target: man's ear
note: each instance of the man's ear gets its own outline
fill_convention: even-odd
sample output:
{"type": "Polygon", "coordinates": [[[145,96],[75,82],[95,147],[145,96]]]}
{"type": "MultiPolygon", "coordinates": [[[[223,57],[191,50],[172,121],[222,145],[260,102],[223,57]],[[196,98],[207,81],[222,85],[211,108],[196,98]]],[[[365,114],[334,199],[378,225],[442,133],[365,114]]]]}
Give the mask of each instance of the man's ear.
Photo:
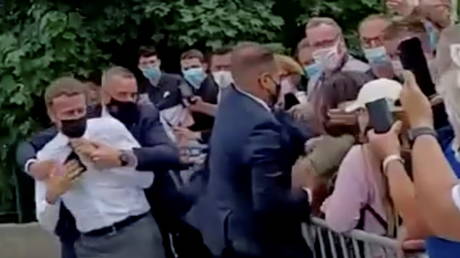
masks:
{"type": "Polygon", "coordinates": [[[47,113],[50,119],[53,123],[57,123],[58,121],[58,120],[53,110],[52,106],[48,106],[47,109],[47,113]]]}
{"type": "Polygon", "coordinates": [[[270,77],[271,78],[269,73],[267,73],[265,72],[260,75],[258,81],[259,79],[259,83],[263,86],[262,87],[266,89],[270,89],[269,86],[271,82],[271,81],[270,77]]]}
{"type": "Polygon", "coordinates": [[[209,69],[209,64],[207,63],[203,63],[203,69],[205,72],[209,72],[208,67],[209,69]]]}
{"type": "Polygon", "coordinates": [[[158,59],[158,66],[161,70],[161,66],[162,64],[161,59],[158,59]]]}
{"type": "Polygon", "coordinates": [[[111,98],[111,97],[105,89],[102,89],[101,92],[101,97],[102,105],[106,105],[110,102],[111,98]]]}

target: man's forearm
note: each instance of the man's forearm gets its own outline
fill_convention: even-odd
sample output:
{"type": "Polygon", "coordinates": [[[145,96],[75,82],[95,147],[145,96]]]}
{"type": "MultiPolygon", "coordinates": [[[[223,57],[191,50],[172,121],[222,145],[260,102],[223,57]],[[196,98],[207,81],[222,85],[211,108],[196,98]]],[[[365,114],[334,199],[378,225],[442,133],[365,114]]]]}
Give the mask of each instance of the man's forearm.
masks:
{"type": "Polygon", "coordinates": [[[419,207],[427,207],[421,210],[427,223],[435,235],[452,239],[460,240],[460,211],[456,208],[451,195],[452,188],[456,185],[458,180],[447,161],[436,139],[431,136],[426,135],[418,137],[415,143],[412,155],[415,187],[419,207]]]}
{"type": "Polygon", "coordinates": [[[154,147],[150,147],[134,148],[133,152],[137,159],[137,170],[142,171],[146,171],[167,170],[171,169],[180,168],[181,165],[179,157],[179,151],[174,147],[165,143],[164,145],[159,145],[154,147]]]}
{"type": "Polygon", "coordinates": [[[388,165],[387,172],[386,170],[389,185],[390,195],[394,203],[396,209],[402,218],[406,227],[408,232],[407,239],[425,239],[428,235],[428,229],[424,221],[420,215],[420,211],[417,206],[415,194],[415,189],[413,183],[407,174],[403,164],[397,161],[394,161],[388,165]]]}
{"type": "Polygon", "coordinates": [[[18,147],[16,151],[16,160],[19,167],[23,170],[28,173],[26,166],[29,160],[37,158],[36,157],[36,152],[33,146],[28,142],[23,142],[18,145],[18,147]]]}
{"type": "Polygon", "coordinates": [[[207,115],[212,116],[214,117],[216,113],[217,109],[217,105],[212,104],[205,102],[201,104],[200,111],[200,112],[207,115]]]}

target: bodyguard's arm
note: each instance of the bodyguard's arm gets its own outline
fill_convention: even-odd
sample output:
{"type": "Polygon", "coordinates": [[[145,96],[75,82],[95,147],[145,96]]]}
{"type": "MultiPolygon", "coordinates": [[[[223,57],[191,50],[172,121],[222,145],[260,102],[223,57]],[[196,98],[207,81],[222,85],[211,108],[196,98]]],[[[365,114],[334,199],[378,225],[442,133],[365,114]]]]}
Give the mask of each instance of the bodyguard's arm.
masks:
{"type": "Polygon", "coordinates": [[[16,161],[19,167],[23,170],[30,175],[29,170],[30,165],[32,164],[36,157],[37,152],[40,150],[50,141],[56,136],[57,132],[55,128],[52,127],[40,132],[32,137],[30,140],[22,142],[18,145],[16,152],[16,161]]]}
{"type": "Polygon", "coordinates": [[[280,127],[277,125],[267,122],[256,127],[250,137],[249,148],[250,148],[252,172],[251,171],[252,183],[252,193],[255,212],[267,223],[279,223],[282,218],[287,214],[293,215],[301,219],[308,218],[309,214],[308,193],[300,191],[298,195],[292,192],[290,186],[290,177],[283,172],[282,164],[281,141],[280,127]]]}
{"type": "Polygon", "coordinates": [[[159,113],[154,107],[144,106],[145,112],[148,112],[148,116],[144,119],[142,128],[143,132],[141,139],[138,140],[142,147],[132,149],[137,159],[138,164],[137,166],[137,170],[144,171],[169,170],[180,166],[179,155],[178,149],[169,138],[166,133],[163,126],[160,121],[159,117],[159,113]]]}

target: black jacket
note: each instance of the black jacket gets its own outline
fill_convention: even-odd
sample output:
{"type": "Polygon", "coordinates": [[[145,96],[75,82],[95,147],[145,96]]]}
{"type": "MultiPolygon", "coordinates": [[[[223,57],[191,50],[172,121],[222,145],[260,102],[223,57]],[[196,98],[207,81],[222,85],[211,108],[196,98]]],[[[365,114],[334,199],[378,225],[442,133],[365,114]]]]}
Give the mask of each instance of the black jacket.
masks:
{"type": "Polygon", "coordinates": [[[181,76],[173,74],[166,73],[162,73],[159,81],[157,86],[153,86],[149,81],[145,81],[142,87],[148,95],[151,101],[160,111],[166,109],[170,108],[183,103],[182,96],[180,91],[179,86],[184,83],[181,76]]]}

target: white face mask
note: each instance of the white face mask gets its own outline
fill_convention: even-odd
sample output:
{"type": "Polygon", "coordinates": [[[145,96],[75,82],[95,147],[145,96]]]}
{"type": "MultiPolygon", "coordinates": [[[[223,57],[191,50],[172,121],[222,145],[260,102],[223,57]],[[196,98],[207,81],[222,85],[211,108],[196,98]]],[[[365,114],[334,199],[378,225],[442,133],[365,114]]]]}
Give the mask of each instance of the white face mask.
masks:
{"type": "Polygon", "coordinates": [[[313,52],[313,57],[316,63],[320,64],[325,70],[332,70],[336,69],[339,65],[341,61],[341,57],[339,54],[339,49],[340,41],[338,41],[334,46],[327,48],[320,49],[313,52]]]}
{"type": "Polygon", "coordinates": [[[231,85],[234,81],[232,75],[230,71],[219,71],[217,72],[213,72],[212,75],[219,88],[226,88],[231,85]]]}

